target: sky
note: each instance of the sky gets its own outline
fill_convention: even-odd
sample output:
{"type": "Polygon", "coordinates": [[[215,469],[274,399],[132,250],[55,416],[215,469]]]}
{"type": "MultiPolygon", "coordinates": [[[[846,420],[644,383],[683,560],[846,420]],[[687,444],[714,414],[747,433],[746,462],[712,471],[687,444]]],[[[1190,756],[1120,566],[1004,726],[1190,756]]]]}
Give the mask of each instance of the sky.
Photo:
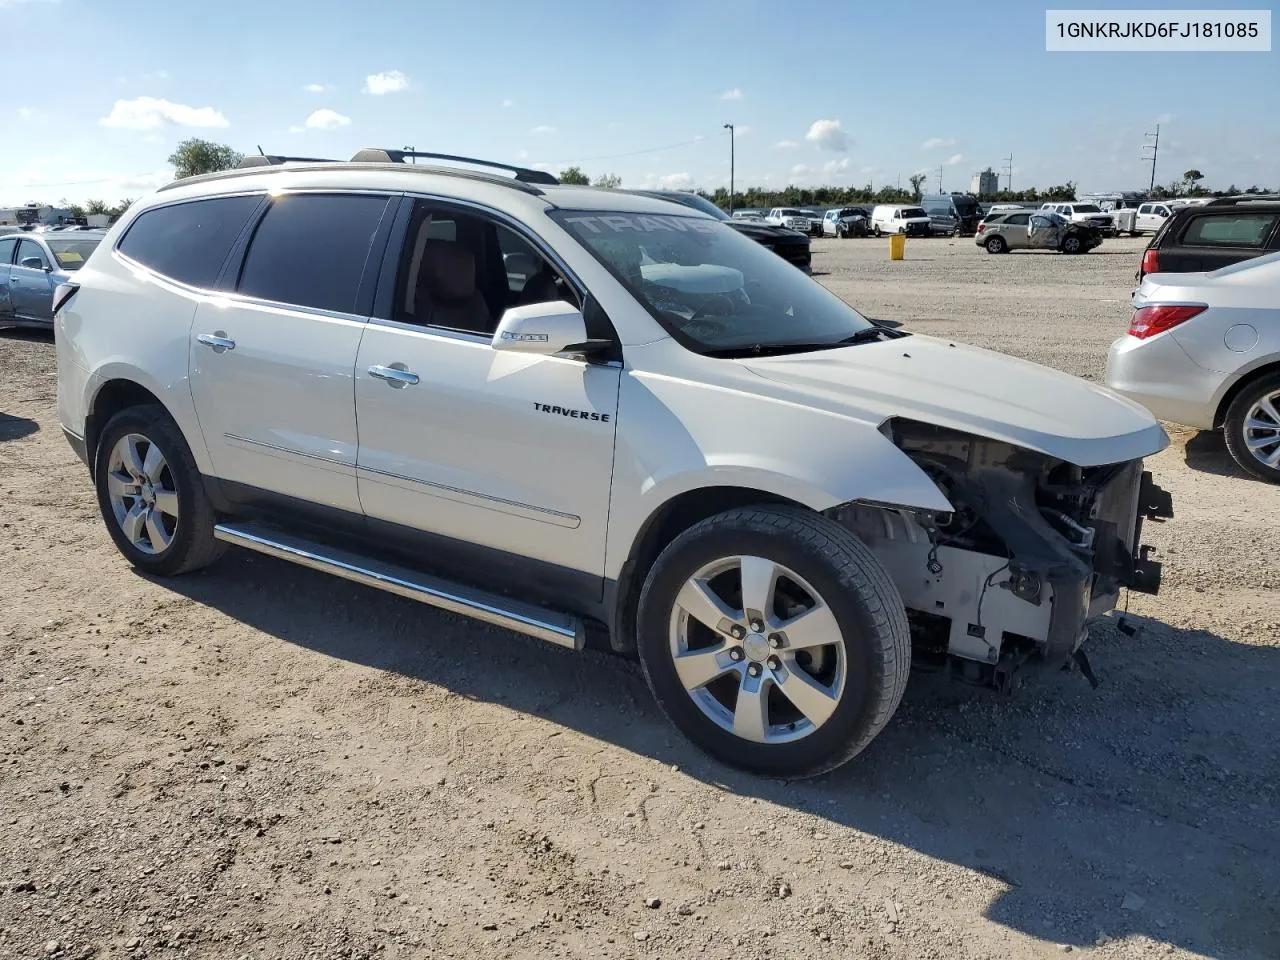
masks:
{"type": "Polygon", "coordinates": [[[559,169],[575,163],[591,176],[615,172],[628,187],[727,187],[731,168],[728,123],[735,124],[736,186],[889,185],[924,171],[927,190],[967,190],[973,173],[988,166],[1002,173],[1011,154],[1013,189],[1075,181],[1083,192],[1146,187],[1151,167],[1141,159],[1144,136],[1160,124],[1158,182],[1165,183],[1196,167],[1210,187],[1280,186],[1280,130],[1273,98],[1280,87],[1280,53],[1046,53],[1044,6],[1024,2],[903,0],[891,4],[768,0],[547,0],[518,2],[409,0],[226,0],[214,5],[134,0],[0,0],[1,65],[8,82],[0,99],[0,205],[136,197],[172,178],[167,158],[180,140],[197,135],[241,150],[346,159],[362,146],[404,147],[559,169]]]}

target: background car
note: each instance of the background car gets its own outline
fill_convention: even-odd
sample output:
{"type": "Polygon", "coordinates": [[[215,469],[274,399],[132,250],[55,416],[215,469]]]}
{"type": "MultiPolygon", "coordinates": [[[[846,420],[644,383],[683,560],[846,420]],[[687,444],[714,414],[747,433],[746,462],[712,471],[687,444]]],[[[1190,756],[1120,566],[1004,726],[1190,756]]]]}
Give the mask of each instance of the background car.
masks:
{"type": "Polygon", "coordinates": [[[1047,211],[1056,213],[1074,223],[1082,224],[1094,227],[1103,232],[1113,232],[1115,228],[1115,218],[1113,214],[1104,212],[1097,204],[1074,202],[1047,202],[1041,205],[1041,211],[1047,211]]]}
{"type": "Polygon", "coordinates": [[[822,223],[822,235],[843,238],[865,236],[869,233],[870,211],[864,207],[843,207],[826,211],[822,223]]]}
{"type": "Polygon", "coordinates": [[[105,235],[101,230],[70,229],[11,233],[0,235],[0,325],[50,326],[53,319],[53,297],[56,287],[82,266],[105,235]]]}
{"type": "Polygon", "coordinates": [[[910,236],[930,236],[932,232],[930,217],[920,206],[907,204],[878,205],[873,208],[871,222],[872,232],[877,237],[887,234],[904,234],[910,236]]]}
{"type": "Polygon", "coordinates": [[[1205,273],[1147,275],[1133,299],[1134,311],[1127,334],[1110,346],[1105,383],[1113,389],[1145,405],[1161,419],[1202,429],[1222,429],[1227,449],[1238,465],[1252,476],[1280,484],[1280,252],[1205,273]]]}
{"type": "Polygon", "coordinates": [[[1043,209],[990,215],[979,224],[975,242],[994,255],[1017,249],[1038,249],[1055,250],[1071,254],[1083,253],[1103,243],[1100,230],[1085,223],[1074,223],[1055,213],[1043,209]]]}
{"type": "Polygon", "coordinates": [[[696,193],[685,191],[637,191],[628,192],[679,203],[700,211],[727,223],[730,227],[767,247],[788,262],[806,272],[811,271],[811,254],[809,237],[805,233],[771,225],[763,221],[730,216],[709,200],[696,193]]]}
{"type": "Polygon", "coordinates": [[[976,234],[978,223],[983,219],[983,210],[976,198],[967,194],[941,194],[922,197],[920,205],[931,218],[931,231],[936,234],[955,236],[976,234]]]}
{"type": "Polygon", "coordinates": [[[1215,200],[1203,205],[1185,205],[1174,209],[1148,245],[1143,255],[1138,274],[1139,281],[1149,273],[1176,273],[1214,270],[1280,249],[1280,197],[1259,197],[1246,195],[1215,200]]]}
{"type": "Polygon", "coordinates": [[[824,212],[808,208],[803,208],[802,211],[809,219],[809,232],[811,236],[823,236],[823,224],[824,212]]]}
{"type": "Polygon", "coordinates": [[[810,217],[800,209],[787,207],[776,207],[769,210],[764,219],[766,223],[807,234],[811,232],[810,217]]]}

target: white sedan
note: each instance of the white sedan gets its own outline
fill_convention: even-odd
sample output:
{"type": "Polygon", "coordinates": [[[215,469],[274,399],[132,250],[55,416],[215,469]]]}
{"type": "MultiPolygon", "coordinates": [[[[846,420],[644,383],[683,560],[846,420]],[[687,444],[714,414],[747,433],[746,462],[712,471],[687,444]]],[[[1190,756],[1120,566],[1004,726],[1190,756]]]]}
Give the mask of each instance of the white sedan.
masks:
{"type": "Polygon", "coordinates": [[[1113,389],[1145,405],[1160,419],[1203,429],[1223,429],[1226,446],[1242,469],[1261,479],[1280,484],[1280,252],[1248,260],[1209,273],[1149,274],[1133,296],[1134,313],[1127,334],[1111,344],[1105,382],[1113,389]]]}

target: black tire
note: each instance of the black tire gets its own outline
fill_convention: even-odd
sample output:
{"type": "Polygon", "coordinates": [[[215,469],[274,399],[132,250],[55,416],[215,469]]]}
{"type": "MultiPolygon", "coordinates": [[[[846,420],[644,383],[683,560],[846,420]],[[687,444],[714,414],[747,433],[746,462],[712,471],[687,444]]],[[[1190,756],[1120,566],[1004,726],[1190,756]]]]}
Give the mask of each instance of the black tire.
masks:
{"type": "Polygon", "coordinates": [[[110,418],[100,436],[95,454],[95,480],[100,510],[108,531],[120,552],[138,569],[160,576],[174,576],[200,569],[214,562],[225,551],[225,544],[213,537],[216,514],[207,496],[195,461],[181,431],[163,407],[154,403],[127,408],[110,418]],[[115,516],[108,490],[108,474],[112,450],[124,435],[139,434],[158,447],[164,458],[178,498],[178,515],[169,545],[157,553],[148,553],[135,546],[125,534],[115,516]]]}
{"type": "Polygon", "coordinates": [[[1070,234],[1063,239],[1061,247],[1062,252],[1069,255],[1074,255],[1082,253],[1087,249],[1081,237],[1075,234],[1070,234]]]}
{"type": "MultiPolygon", "coordinates": [[[[1261,399],[1280,390],[1280,373],[1272,373],[1263,376],[1245,386],[1237,395],[1228,408],[1223,427],[1225,444],[1234,461],[1247,473],[1256,478],[1267,482],[1280,484],[1280,466],[1270,467],[1256,458],[1248,448],[1246,441],[1245,423],[1251,409],[1261,399]]],[[[1266,447],[1267,453],[1272,452],[1272,448],[1266,447]]]]}
{"type": "Polygon", "coordinates": [[[873,227],[873,234],[876,238],[880,238],[882,236],[882,232],[880,227],[878,224],[873,227]]]}
{"type": "Polygon", "coordinates": [[[891,579],[867,547],[848,530],[822,516],[799,508],[763,506],[731,510],[704,520],[683,533],[663,551],[648,573],[639,602],[637,646],[643,672],[659,705],[670,721],[697,746],[725,763],[760,774],[786,778],[814,777],[841,765],[863,750],[888,722],[900,702],[910,672],[911,652],[909,627],[901,598],[891,579]],[[814,587],[831,610],[840,628],[847,666],[843,693],[829,718],[806,736],[787,743],[762,743],[746,740],[719,726],[698,707],[678,677],[671,651],[670,627],[676,598],[687,579],[705,564],[736,555],[758,555],[788,567],[814,587]]]}
{"type": "Polygon", "coordinates": [[[984,245],[989,254],[1001,254],[1007,252],[1008,249],[1006,241],[999,235],[989,237],[985,242],[984,245]]]}

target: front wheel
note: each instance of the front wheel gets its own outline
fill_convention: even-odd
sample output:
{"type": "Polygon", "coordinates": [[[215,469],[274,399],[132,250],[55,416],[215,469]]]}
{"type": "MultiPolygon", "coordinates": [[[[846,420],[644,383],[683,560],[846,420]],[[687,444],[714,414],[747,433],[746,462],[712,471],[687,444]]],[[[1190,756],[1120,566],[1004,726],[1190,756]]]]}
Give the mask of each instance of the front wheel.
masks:
{"type": "Polygon", "coordinates": [[[1070,235],[1063,240],[1061,249],[1064,253],[1073,255],[1083,252],[1084,246],[1079,236],[1074,235],[1070,235]]]}
{"type": "Polygon", "coordinates": [[[664,714],[696,745],[727,764],[770,776],[801,777],[823,774],[854,757],[885,727],[901,699],[910,669],[910,635],[902,599],[881,564],[852,533],[827,518],[796,508],[763,506],[728,511],[696,524],[665,548],[648,574],[639,603],[637,646],[643,672],[664,714]]]}
{"type": "Polygon", "coordinates": [[[1236,397],[1228,409],[1224,424],[1224,439],[1231,456],[1242,469],[1256,478],[1273,483],[1280,483],[1280,374],[1270,374],[1245,387],[1236,397]]]}
{"type": "Polygon", "coordinates": [[[882,235],[882,231],[879,225],[875,225],[873,228],[873,234],[876,238],[880,238],[882,235]]]}
{"type": "Polygon", "coordinates": [[[97,444],[94,471],[100,509],[109,533],[121,553],[135,566],[147,572],[163,576],[179,575],[209,565],[222,554],[224,545],[213,538],[215,515],[189,448],[177,426],[162,406],[150,404],[124,409],[108,421],[97,444]]]}

